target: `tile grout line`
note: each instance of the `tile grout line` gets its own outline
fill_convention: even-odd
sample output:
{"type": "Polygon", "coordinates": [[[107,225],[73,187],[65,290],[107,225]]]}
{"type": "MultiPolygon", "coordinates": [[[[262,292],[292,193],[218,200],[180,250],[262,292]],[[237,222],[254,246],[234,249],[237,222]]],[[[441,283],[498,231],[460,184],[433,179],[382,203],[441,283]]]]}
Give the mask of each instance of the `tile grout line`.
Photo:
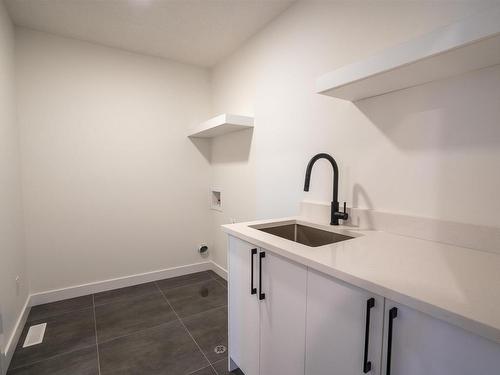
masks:
{"type": "MultiPolygon", "coordinates": [[[[84,350],[94,347],[94,344],[83,347],[61,352],[42,359],[37,360],[14,367],[12,367],[12,362],[8,369],[9,370],[15,370],[23,368],[57,358],[61,356],[77,352],[77,351],[84,350]]],[[[54,315],[49,316],[42,319],[34,319],[30,321],[26,321],[25,325],[23,331],[28,325],[39,324],[39,322],[47,322],[51,319],[60,317],[60,316],[68,314],[82,311],[86,310],[90,310],[93,306],[89,306],[75,310],[67,311],[54,315]]],[[[15,351],[19,349],[17,345],[15,351]]],[[[23,337],[21,335],[20,339],[23,337]]]]}
{"type": "Polygon", "coordinates": [[[220,362],[227,362],[228,358],[224,358],[220,359],[214,362],[214,364],[216,364],[220,362]]]}
{"type": "Polygon", "coordinates": [[[95,308],[96,307],[108,306],[108,305],[121,303],[133,301],[133,300],[137,299],[137,300],[152,296],[154,296],[157,291],[156,289],[154,294],[153,292],[152,292],[137,296],[133,297],[124,297],[123,300],[117,299],[119,300],[107,302],[95,304],[95,308]]]}
{"type": "MultiPolygon", "coordinates": [[[[142,333],[154,329],[169,325],[170,324],[177,320],[177,314],[175,319],[170,321],[160,323],[160,324],[142,329],[125,334],[114,337],[101,341],[101,345],[108,343],[115,340],[123,338],[140,333],[142,333]]],[[[227,308],[227,305],[223,305],[216,307],[197,313],[186,316],[185,318],[189,318],[198,315],[203,314],[207,312],[211,312],[215,310],[223,308],[227,308]]],[[[163,295],[161,295],[161,299],[173,310],[172,306],[166,301],[163,295]]],[[[209,366],[204,366],[207,367],[209,366]]]]}
{"type": "Polygon", "coordinates": [[[203,351],[186,326],[180,317],[175,310],[166,296],[156,282],[155,283],[156,285],[176,316],[179,321],[193,341],[203,356],[209,364],[210,368],[211,367],[215,374],[219,374],[218,373],[213,366],[211,362],[207,357],[203,351]]]}
{"type": "MultiPolygon", "coordinates": [[[[101,341],[101,345],[118,339],[130,336],[135,334],[140,333],[164,326],[168,325],[176,320],[169,321],[163,322],[157,325],[141,329],[125,334],[114,337],[101,341]]],[[[185,316],[185,318],[189,318],[198,315],[213,311],[218,309],[227,308],[227,302],[226,304],[211,308],[207,310],[185,316]]],[[[178,317],[174,310],[172,306],[166,298],[162,291],[159,292],[160,297],[172,310],[177,319],[178,317]]],[[[106,305],[114,303],[119,303],[117,302],[112,302],[105,304],[106,305]]],[[[104,305],[102,305],[98,305],[95,307],[100,307],[104,305]]]]}
{"type": "MultiPolygon", "coordinates": [[[[53,315],[49,315],[44,317],[35,319],[28,320],[27,319],[25,327],[29,322],[32,326],[34,324],[32,323],[38,324],[38,322],[45,322],[51,319],[61,317],[62,315],[71,314],[91,309],[93,305],[89,305],[89,306],[79,308],[72,310],[65,311],[59,312],[53,315]]],[[[36,305],[39,306],[41,305],[36,305]]]]}
{"type": "Polygon", "coordinates": [[[108,339],[104,341],[101,341],[101,345],[109,343],[109,342],[123,338],[148,331],[162,327],[170,324],[174,322],[176,320],[171,320],[173,321],[164,322],[154,326],[149,327],[135,331],[125,334],[108,339]]]}
{"type": "Polygon", "coordinates": [[[91,348],[92,348],[96,345],[93,344],[88,346],[87,346],[80,348],[79,348],[65,352],[60,353],[50,356],[46,358],[42,359],[32,362],[24,364],[20,366],[14,367],[9,367],[9,371],[11,370],[15,370],[27,367],[33,365],[57,358],[61,356],[74,353],[81,350],[85,350],[91,348]]]}
{"type": "MultiPolygon", "coordinates": [[[[63,299],[51,302],[36,305],[31,308],[37,307],[65,301],[78,298],[82,298],[92,296],[92,305],[77,308],[59,312],[53,315],[50,315],[43,318],[33,319],[26,322],[32,322],[51,318],[66,314],[72,313],[96,307],[107,305],[112,303],[123,302],[121,301],[115,301],[99,303],[95,304],[95,294],[107,293],[122,289],[126,289],[134,287],[141,285],[150,284],[155,284],[155,287],[157,287],[156,282],[158,281],[169,280],[173,278],[168,278],[155,281],[144,282],[123,287],[106,290],[92,294],[88,294],[81,296],[63,299]]],[[[206,279],[198,280],[188,284],[175,287],[168,289],[176,289],[211,280],[217,280],[211,275],[206,279]]],[[[187,275],[176,276],[179,277],[186,276],[191,274],[185,274],[187,275]]],[[[200,271],[203,272],[209,272],[207,271],[200,271]]],[[[148,296],[148,293],[144,294],[148,296]]]]}
{"type": "MultiPolygon", "coordinates": [[[[103,291],[92,294],[88,294],[81,296],[59,300],[34,306],[33,307],[41,306],[64,301],[76,298],[81,298],[89,296],[92,296],[93,306],[87,306],[65,311],[60,312],[54,315],[51,315],[44,318],[36,319],[31,320],[33,321],[42,320],[55,317],[62,315],[92,308],[93,307],[98,307],[114,303],[122,302],[124,301],[119,301],[103,302],[96,304],[94,296],[97,294],[112,292],[117,290],[130,288],[135,287],[140,285],[151,284],[155,284],[155,287],[159,287],[155,283],[165,280],[169,280],[173,278],[168,278],[155,281],[145,282],[124,287],[117,288],[103,291]]],[[[194,281],[187,284],[174,287],[167,289],[170,290],[181,288],[208,281],[213,280],[217,281],[221,286],[226,287],[221,281],[217,279],[218,275],[213,277],[210,273],[209,278],[205,279],[199,280],[194,281]]],[[[185,275],[178,276],[176,277],[181,277],[191,275],[190,273],[185,275]]],[[[147,292],[144,296],[149,295],[147,292]]],[[[200,271],[203,272],[209,272],[207,271],[200,271]]]]}
{"type": "Polygon", "coordinates": [[[220,284],[227,288],[225,284],[219,279],[221,279],[225,282],[227,283],[227,280],[222,277],[223,276],[218,275],[215,271],[211,270],[209,270],[209,275],[215,280],[219,281],[220,284]]]}
{"type": "MultiPolygon", "coordinates": [[[[125,334],[114,337],[101,341],[101,345],[119,339],[133,335],[168,325],[175,321],[177,318],[177,314],[175,319],[171,321],[162,322],[160,324],[145,328],[125,334]]],[[[220,309],[227,306],[227,304],[219,306],[197,313],[186,316],[186,318],[194,316],[208,312],[211,312],[217,309],[220,309]]],[[[172,307],[165,299],[164,295],[161,293],[159,293],[161,298],[168,306],[172,308],[173,312],[175,313],[172,307]]],[[[103,305],[99,305],[95,307],[99,307],[103,305]]],[[[64,354],[66,353],[61,353],[64,354]]]]}
{"type": "Polygon", "coordinates": [[[225,308],[223,307],[227,308],[227,303],[225,303],[225,304],[208,309],[207,310],[195,313],[184,316],[184,318],[188,318],[195,317],[195,316],[210,312],[212,312],[215,310],[225,308]]]}
{"type": "MultiPolygon", "coordinates": [[[[192,375],[201,370],[205,369],[209,367],[211,367],[211,365],[207,365],[209,366],[205,366],[195,370],[186,374],[187,375],[192,375]]],[[[215,374],[217,375],[217,373],[215,374]]]]}
{"type": "MultiPolygon", "coordinates": [[[[209,281],[216,281],[210,274],[207,279],[195,280],[197,281],[190,282],[184,285],[183,285],[172,287],[167,288],[168,291],[187,287],[192,286],[196,284],[200,284],[209,281]]],[[[168,279],[165,279],[157,281],[160,282],[164,280],[170,280],[168,279]]],[[[156,286],[160,289],[161,289],[158,285],[156,286]]],[[[153,283],[157,283],[155,280],[153,283]]],[[[218,283],[219,285],[221,284],[219,283],[218,283]]]]}
{"type": "Polygon", "coordinates": [[[98,371],[98,375],[101,375],[100,361],[99,348],[98,344],[97,327],[96,311],[95,300],[94,295],[92,295],[93,311],[94,321],[95,337],[96,345],[97,361],[98,371]]]}
{"type": "MultiPolygon", "coordinates": [[[[90,294],[92,297],[92,304],[93,305],[59,313],[48,317],[48,319],[67,314],[78,312],[84,310],[93,310],[94,326],[96,340],[95,347],[96,345],[98,368],[98,374],[101,375],[100,364],[100,359],[98,347],[97,326],[96,313],[95,311],[96,307],[115,303],[120,301],[103,303],[99,305],[95,304],[95,294],[90,294]]],[[[170,307],[181,324],[185,329],[209,364],[209,366],[205,366],[193,372],[193,373],[210,366],[217,375],[217,372],[185,325],[161,289],[156,280],[151,282],[159,290],[160,294],[170,307]]],[[[22,368],[39,363],[81,350],[87,349],[92,347],[95,345],[90,345],[85,347],[63,352],[40,360],[12,368],[8,370],[13,370],[22,368]]],[[[188,284],[168,289],[176,289],[208,281],[213,280],[219,285],[227,289],[227,287],[219,281],[216,277],[209,274],[209,278],[205,280],[200,280],[188,284]]],[[[165,322],[153,327],[151,327],[107,340],[101,343],[102,344],[121,338],[162,326],[172,322],[165,322]]],[[[221,308],[228,305],[226,304],[204,311],[187,316],[189,317],[221,308]]],[[[36,320],[31,321],[35,322],[36,320]]]]}
{"type": "Polygon", "coordinates": [[[227,286],[223,284],[223,282],[214,277],[212,279],[218,284],[227,290],[227,286]]]}

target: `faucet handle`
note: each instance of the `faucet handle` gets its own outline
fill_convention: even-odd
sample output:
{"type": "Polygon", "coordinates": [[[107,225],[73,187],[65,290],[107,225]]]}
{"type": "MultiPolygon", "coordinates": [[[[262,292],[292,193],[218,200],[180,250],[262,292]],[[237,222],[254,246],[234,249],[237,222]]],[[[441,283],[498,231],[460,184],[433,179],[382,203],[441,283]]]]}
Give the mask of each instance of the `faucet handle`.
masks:
{"type": "Polygon", "coordinates": [[[348,220],[348,216],[349,217],[347,213],[346,206],[346,202],[344,202],[343,213],[342,221],[343,220],[348,220]]]}

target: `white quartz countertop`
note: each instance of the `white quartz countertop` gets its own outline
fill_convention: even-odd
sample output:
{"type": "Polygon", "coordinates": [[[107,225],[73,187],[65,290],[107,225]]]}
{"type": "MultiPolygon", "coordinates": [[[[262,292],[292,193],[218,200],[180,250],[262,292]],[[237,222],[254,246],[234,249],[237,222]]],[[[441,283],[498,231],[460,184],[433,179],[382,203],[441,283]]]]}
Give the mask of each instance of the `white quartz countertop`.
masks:
{"type": "Polygon", "coordinates": [[[301,217],[286,218],[222,225],[223,231],[234,236],[301,264],[420,311],[458,326],[496,342],[500,344],[500,255],[492,253],[470,249],[383,232],[355,230],[349,227],[323,225],[301,217]],[[318,247],[309,247],[259,230],[251,227],[285,222],[303,224],[338,233],[354,236],[355,238],[341,242],[318,247]]]}

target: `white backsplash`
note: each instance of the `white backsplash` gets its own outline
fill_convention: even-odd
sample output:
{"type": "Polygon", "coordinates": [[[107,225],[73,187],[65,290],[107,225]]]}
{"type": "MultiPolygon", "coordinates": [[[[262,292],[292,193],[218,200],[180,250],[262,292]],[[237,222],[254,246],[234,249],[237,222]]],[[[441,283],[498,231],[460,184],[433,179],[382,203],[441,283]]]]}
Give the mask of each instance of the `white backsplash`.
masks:
{"type": "MultiPolygon", "coordinates": [[[[500,228],[475,225],[407,215],[383,212],[370,209],[348,208],[349,220],[343,224],[359,229],[378,230],[421,239],[433,241],[500,254],[500,228]]],[[[329,223],[330,217],[330,204],[326,203],[303,201],[300,206],[300,215],[315,221],[329,223]]]]}

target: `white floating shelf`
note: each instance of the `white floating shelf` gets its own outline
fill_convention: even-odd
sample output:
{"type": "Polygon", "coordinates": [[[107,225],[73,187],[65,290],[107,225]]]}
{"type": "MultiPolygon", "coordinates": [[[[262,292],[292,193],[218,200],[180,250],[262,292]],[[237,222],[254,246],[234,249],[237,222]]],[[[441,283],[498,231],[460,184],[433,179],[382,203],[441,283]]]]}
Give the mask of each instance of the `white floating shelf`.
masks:
{"type": "Polygon", "coordinates": [[[365,60],[359,61],[330,72],[320,77],[317,81],[317,92],[322,94],[353,101],[359,100],[461,74],[478,69],[500,64],[500,7],[496,7],[486,12],[454,23],[436,30],[384,51],[365,60]]]}
{"type": "Polygon", "coordinates": [[[211,138],[232,132],[252,128],[254,125],[254,121],[253,117],[244,116],[229,114],[222,114],[203,123],[195,129],[194,129],[189,133],[188,137],[207,138],[211,138]]]}

